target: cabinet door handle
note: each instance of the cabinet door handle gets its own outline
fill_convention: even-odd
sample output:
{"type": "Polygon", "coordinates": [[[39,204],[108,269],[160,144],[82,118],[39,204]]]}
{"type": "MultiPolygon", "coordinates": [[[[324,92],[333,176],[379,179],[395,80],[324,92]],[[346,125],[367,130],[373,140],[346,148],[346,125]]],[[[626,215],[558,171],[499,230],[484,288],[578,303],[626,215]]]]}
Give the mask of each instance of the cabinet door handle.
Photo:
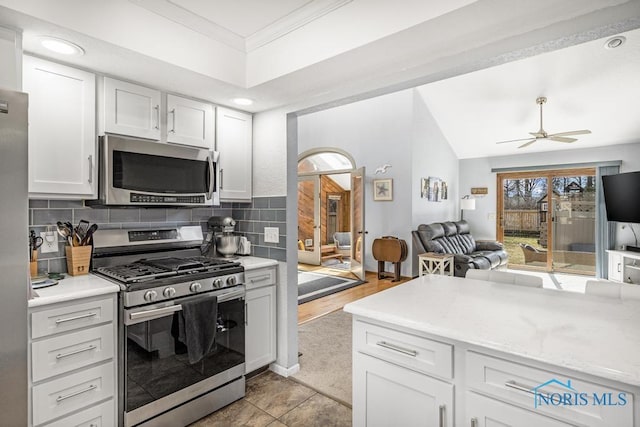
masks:
{"type": "Polygon", "coordinates": [[[59,396],[56,398],[56,402],[59,403],[65,400],[75,396],[97,389],[97,386],[92,384],[93,385],[91,385],[85,389],[80,390],[72,393],[66,394],[68,395],[59,396]]]}
{"type": "Polygon", "coordinates": [[[621,272],[621,263],[618,263],[617,266],[617,272],[621,272]]]}
{"type": "Polygon", "coordinates": [[[474,418],[471,418],[471,427],[478,427],[478,419],[476,417],[472,417],[474,418]]]}
{"type": "Polygon", "coordinates": [[[159,129],[160,115],[159,109],[159,105],[156,105],[154,108],[154,109],[156,113],[156,124],[154,127],[155,129],[159,129]]]}
{"type": "Polygon", "coordinates": [[[537,392],[532,390],[532,387],[530,387],[523,385],[519,384],[515,381],[513,380],[509,380],[504,383],[505,387],[511,388],[519,391],[527,393],[533,395],[538,395],[547,396],[547,395],[541,392],[537,392]]]}
{"type": "Polygon", "coordinates": [[[80,349],[72,351],[65,353],[60,353],[55,356],[57,360],[77,354],[93,350],[97,348],[98,347],[94,345],[90,345],[90,346],[80,349]]]}
{"type": "Polygon", "coordinates": [[[220,172],[220,183],[219,188],[222,189],[223,189],[223,170],[221,167],[220,172]]]}
{"type": "Polygon", "coordinates": [[[444,405],[440,405],[439,408],[439,427],[445,427],[446,421],[446,406],[444,405]]]}
{"type": "Polygon", "coordinates": [[[270,274],[266,274],[264,275],[249,279],[251,283],[255,283],[265,281],[270,279],[271,275],[270,274]]]}
{"type": "Polygon", "coordinates": [[[91,183],[92,183],[93,179],[93,156],[91,155],[88,156],[89,168],[89,173],[88,182],[91,183]]]}
{"type": "Polygon", "coordinates": [[[244,316],[245,326],[249,325],[248,324],[248,305],[245,301],[245,307],[244,316]]]}
{"type": "Polygon", "coordinates": [[[97,316],[97,313],[89,313],[87,314],[81,315],[68,318],[58,319],[55,321],[56,325],[59,325],[63,323],[82,319],[86,318],[95,317],[97,316]]]}
{"type": "Polygon", "coordinates": [[[176,115],[175,108],[168,113],[172,114],[172,129],[168,131],[171,133],[175,133],[176,121],[176,115]]]}
{"type": "Polygon", "coordinates": [[[381,347],[385,348],[404,354],[414,357],[416,357],[418,353],[418,352],[414,350],[408,349],[391,344],[384,341],[380,341],[375,344],[381,347]]]}

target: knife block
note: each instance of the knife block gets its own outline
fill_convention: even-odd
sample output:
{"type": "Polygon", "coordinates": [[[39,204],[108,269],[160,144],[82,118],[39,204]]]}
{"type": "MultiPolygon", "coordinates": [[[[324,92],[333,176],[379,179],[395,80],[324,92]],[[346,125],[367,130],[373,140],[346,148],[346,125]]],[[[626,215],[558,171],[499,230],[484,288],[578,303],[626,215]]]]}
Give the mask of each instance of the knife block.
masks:
{"type": "Polygon", "coordinates": [[[68,273],[73,276],[89,274],[90,259],[91,261],[92,246],[78,246],[74,247],[70,246],[65,246],[66,260],[68,273]]]}

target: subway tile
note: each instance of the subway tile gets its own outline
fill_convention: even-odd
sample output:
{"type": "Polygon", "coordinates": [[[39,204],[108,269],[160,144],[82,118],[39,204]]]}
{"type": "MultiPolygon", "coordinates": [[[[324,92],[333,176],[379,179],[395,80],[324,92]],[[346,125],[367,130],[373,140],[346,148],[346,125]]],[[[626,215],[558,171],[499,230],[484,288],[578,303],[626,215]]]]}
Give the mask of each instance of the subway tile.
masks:
{"type": "Polygon", "coordinates": [[[214,209],[213,214],[215,216],[227,217],[231,217],[235,219],[237,219],[235,215],[234,214],[234,210],[230,209],[214,209]]]}
{"type": "Polygon", "coordinates": [[[270,197],[269,200],[269,207],[272,208],[286,208],[286,196],[280,196],[278,197],[270,197]]]}
{"type": "Polygon", "coordinates": [[[66,273],[67,271],[66,258],[57,258],[48,260],[49,261],[48,272],[66,273]]]}
{"type": "Polygon", "coordinates": [[[220,208],[225,209],[232,209],[233,207],[233,203],[231,202],[221,202],[220,206],[218,207],[214,207],[214,209],[220,208]]]}
{"type": "Polygon", "coordinates": [[[36,199],[30,199],[29,202],[29,207],[30,209],[37,208],[48,208],[49,206],[49,202],[48,200],[36,199]]]}
{"type": "Polygon", "coordinates": [[[38,268],[37,266],[38,275],[44,274],[50,271],[49,268],[49,260],[44,259],[40,260],[40,258],[37,262],[38,268]]]}
{"type": "Polygon", "coordinates": [[[237,220],[246,220],[247,218],[247,214],[248,210],[244,210],[234,209],[232,212],[232,217],[237,220]]]}
{"type": "Polygon", "coordinates": [[[73,211],[70,209],[34,209],[33,212],[32,225],[55,225],[57,221],[66,222],[73,222],[73,211]]]}
{"type": "Polygon", "coordinates": [[[122,224],[118,223],[98,223],[98,230],[118,229],[120,229],[122,228],[122,224]]]}
{"type": "Polygon", "coordinates": [[[74,218],[73,223],[76,224],[82,219],[83,219],[91,223],[102,223],[109,222],[109,209],[99,209],[83,208],[81,209],[74,209],[73,212],[74,218]]]}
{"type": "Polygon", "coordinates": [[[260,210],[260,220],[263,221],[275,221],[276,219],[276,212],[273,210],[260,210]]]}
{"type": "Polygon", "coordinates": [[[119,223],[140,222],[140,210],[137,208],[130,208],[132,209],[124,208],[110,208],[109,211],[109,223],[119,223]]]}
{"type": "Polygon", "coordinates": [[[286,222],[286,210],[281,210],[279,209],[275,211],[276,213],[276,221],[285,222],[286,222]]]}
{"type": "Polygon", "coordinates": [[[244,221],[238,221],[237,223],[237,227],[236,227],[239,232],[253,232],[253,224],[252,222],[244,221]]]}
{"type": "Polygon", "coordinates": [[[270,259],[274,259],[280,261],[286,262],[286,251],[285,249],[277,248],[271,247],[273,248],[269,248],[269,257],[270,259]]]}
{"type": "Polygon", "coordinates": [[[211,208],[195,208],[191,210],[191,217],[193,221],[207,221],[210,217],[215,215],[214,210],[211,208]]]}
{"type": "Polygon", "coordinates": [[[254,198],[253,201],[253,207],[256,208],[268,208],[269,206],[269,198],[265,197],[261,197],[259,198],[254,198]]]}
{"type": "Polygon", "coordinates": [[[140,222],[167,222],[167,210],[163,208],[141,208],[140,211],[140,222]]]}
{"type": "Polygon", "coordinates": [[[249,210],[245,211],[245,220],[251,220],[256,221],[260,220],[260,212],[259,210],[251,209],[253,210],[249,210]]]}
{"type": "Polygon", "coordinates": [[[245,208],[243,209],[248,209],[253,207],[252,202],[233,202],[232,205],[232,209],[240,209],[245,208]]]}
{"type": "Polygon", "coordinates": [[[257,246],[252,245],[253,253],[254,256],[259,257],[265,258],[269,258],[269,248],[265,247],[257,246]]]}
{"type": "Polygon", "coordinates": [[[49,207],[52,208],[84,208],[84,202],[81,200],[50,200],[49,203],[49,207]]]}
{"type": "Polygon", "coordinates": [[[185,222],[189,222],[192,218],[190,209],[167,209],[167,221],[174,221],[178,222],[180,221],[185,222]]]}
{"type": "Polygon", "coordinates": [[[246,233],[246,236],[252,245],[257,245],[259,240],[259,235],[254,233],[246,233]]]}

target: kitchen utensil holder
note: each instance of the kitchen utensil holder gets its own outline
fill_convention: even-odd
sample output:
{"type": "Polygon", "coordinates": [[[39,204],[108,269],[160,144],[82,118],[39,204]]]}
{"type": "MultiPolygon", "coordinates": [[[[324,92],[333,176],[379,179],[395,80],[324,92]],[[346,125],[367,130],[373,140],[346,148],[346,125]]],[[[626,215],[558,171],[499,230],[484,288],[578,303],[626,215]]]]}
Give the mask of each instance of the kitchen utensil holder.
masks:
{"type": "Polygon", "coordinates": [[[65,246],[66,260],[68,273],[73,276],[89,274],[90,259],[91,261],[92,246],[79,246],[75,247],[69,246],[65,246]]]}
{"type": "Polygon", "coordinates": [[[30,264],[30,276],[31,278],[35,278],[37,276],[38,272],[38,265],[37,261],[31,261],[30,264]]]}

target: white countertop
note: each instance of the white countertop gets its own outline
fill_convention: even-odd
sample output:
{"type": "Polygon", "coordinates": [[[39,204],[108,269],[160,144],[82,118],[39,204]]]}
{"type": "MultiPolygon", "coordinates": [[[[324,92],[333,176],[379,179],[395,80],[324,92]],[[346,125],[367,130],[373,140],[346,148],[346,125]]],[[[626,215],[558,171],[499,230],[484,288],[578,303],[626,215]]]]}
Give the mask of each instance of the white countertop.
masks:
{"type": "Polygon", "coordinates": [[[33,290],[38,296],[28,301],[28,307],[30,308],[77,299],[119,292],[120,288],[119,285],[99,277],[92,274],[78,276],[71,276],[67,275],[65,279],[59,281],[58,285],[33,290]]]}
{"type": "Polygon", "coordinates": [[[247,270],[251,270],[268,267],[277,266],[279,262],[276,260],[251,256],[239,256],[238,260],[243,266],[247,270]]]}
{"type": "Polygon", "coordinates": [[[539,361],[640,387],[640,302],[612,299],[556,290],[529,288],[447,276],[427,275],[346,305],[344,310],[355,315],[442,337],[539,361]]]}

